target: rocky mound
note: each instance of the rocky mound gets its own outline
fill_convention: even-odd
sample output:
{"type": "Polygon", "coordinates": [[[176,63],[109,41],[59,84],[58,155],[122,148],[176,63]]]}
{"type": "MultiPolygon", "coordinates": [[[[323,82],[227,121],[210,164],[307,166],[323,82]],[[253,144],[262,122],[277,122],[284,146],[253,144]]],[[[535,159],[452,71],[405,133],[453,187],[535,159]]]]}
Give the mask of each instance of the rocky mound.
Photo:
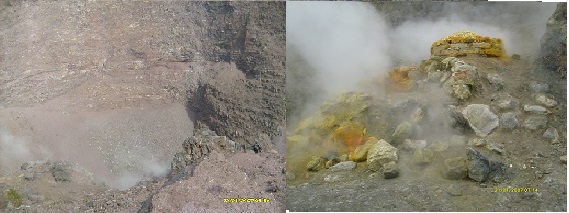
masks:
{"type": "Polygon", "coordinates": [[[500,38],[491,38],[487,36],[483,37],[475,33],[467,31],[460,31],[452,34],[440,40],[433,43],[431,47],[431,56],[465,56],[471,54],[476,54],[489,57],[505,57],[505,53],[502,42],[500,38]]]}

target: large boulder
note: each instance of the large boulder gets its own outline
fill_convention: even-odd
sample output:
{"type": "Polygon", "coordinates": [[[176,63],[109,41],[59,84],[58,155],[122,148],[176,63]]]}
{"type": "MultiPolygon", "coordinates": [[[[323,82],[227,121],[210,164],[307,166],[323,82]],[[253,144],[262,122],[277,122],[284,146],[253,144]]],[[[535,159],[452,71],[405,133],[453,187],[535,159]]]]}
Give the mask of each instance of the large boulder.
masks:
{"type": "Polygon", "coordinates": [[[391,145],[386,141],[382,139],[378,141],[378,143],[373,146],[368,152],[367,160],[368,168],[373,171],[377,171],[383,167],[383,165],[392,161],[397,161],[398,159],[397,148],[396,148],[391,145]]]}
{"type": "Polygon", "coordinates": [[[488,105],[480,104],[471,104],[464,108],[462,113],[464,117],[468,122],[469,126],[475,131],[478,136],[482,137],[486,137],[492,130],[498,126],[499,120],[498,116],[491,112],[488,105]]]}

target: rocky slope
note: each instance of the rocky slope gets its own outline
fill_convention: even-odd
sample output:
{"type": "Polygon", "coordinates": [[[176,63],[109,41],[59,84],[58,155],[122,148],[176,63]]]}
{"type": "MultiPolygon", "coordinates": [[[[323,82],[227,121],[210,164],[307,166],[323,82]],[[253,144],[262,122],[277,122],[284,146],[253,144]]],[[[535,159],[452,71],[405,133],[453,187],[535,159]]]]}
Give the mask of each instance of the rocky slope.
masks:
{"type": "MultiPolygon", "coordinates": [[[[551,70],[539,69],[530,57],[521,58],[510,53],[506,59],[475,54],[454,57],[434,55],[417,65],[407,65],[391,69],[386,76],[371,77],[362,81],[360,90],[346,92],[319,105],[315,112],[294,123],[295,128],[287,132],[287,208],[293,211],[567,211],[566,173],[566,91],[566,80],[561,74],[551,75],[551,70]]],[[[451,50],[478,45],[479,41],[452,42],[451,50]]],[[[303,69],[299,62],[296,71],[303,69]]],[[[563,57],[561,53],[553,57],[563,57]]],[[[464,34],[458,32],[454,37],[464,34]]]]}
{"type": "MultiPolygon", "coordinates": [[[[267,198],[269,203],[233,203],[233,207],[253,210],[257,208],[280,210],[284,208],[283,184],[284,120],[284,21],[285,11],[283,2],[169,2],[73,1],[3,1],[0,7],[0,87],[1,154],[0,169],[5,176],[0,179],[0,188],[3,194],[15,189],[23,200],[19,209],[3,195],[0,205],[1,211],[48,212],[74,211],[133,212],[150,203],[166,211],[190,211],[202,209],[207,205],[220,209],[226,208],[223,198],[242,196],[267,198]],[[209,157],[209,151],[184,165],[196,170],[173,175],[169,171],[176,154],[184,151],[183,142],[194,135],[194,124],[198,129],[207,128],[233,142],[233,150],[213,149],[214,157],[209,157]],[[63,182],[51,169],[56,162],[75,162],[93,174],[80,172],[63,182]],[[199,198],[177,196],[178,191],[191,189],[199,198]],[[221,180],[200,186],[207,188],[194,188],[195,182],[211,181],[212,177],[221,180]],[[21,170],[22,162],[36,162],[37,167],[21,170]],[[246,178],[251,181],[233,180],[233,176],[246,178]],[[266,161],[268,166],[250,167],[266,161]],[[168,195],[175,195],[180,200],[169,200],[168,195]],[[220,183],[233,181],[231,186],[220,183]]],[[[65,166],[63,174],[76,174],[65,166]]],[[[148,205],[140,211],[153,209],[148,205]]]]}

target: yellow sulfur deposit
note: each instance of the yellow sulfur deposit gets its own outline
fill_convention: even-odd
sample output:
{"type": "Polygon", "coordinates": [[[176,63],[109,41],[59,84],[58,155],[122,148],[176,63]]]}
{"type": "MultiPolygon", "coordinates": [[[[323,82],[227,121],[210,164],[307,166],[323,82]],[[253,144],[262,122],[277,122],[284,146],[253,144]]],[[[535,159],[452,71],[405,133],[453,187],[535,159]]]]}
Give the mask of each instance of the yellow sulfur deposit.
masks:
{"type": "Polygon", "coordinates": [[[481,55],[487,57],[497,57],[503,59],[507,57],[500,38],[491,38],[487,36],[484,37],[469,31],[459,31],[433,43],[431,47],[431,56],[450,56],[454,57],[475,54],[481,55]]]}

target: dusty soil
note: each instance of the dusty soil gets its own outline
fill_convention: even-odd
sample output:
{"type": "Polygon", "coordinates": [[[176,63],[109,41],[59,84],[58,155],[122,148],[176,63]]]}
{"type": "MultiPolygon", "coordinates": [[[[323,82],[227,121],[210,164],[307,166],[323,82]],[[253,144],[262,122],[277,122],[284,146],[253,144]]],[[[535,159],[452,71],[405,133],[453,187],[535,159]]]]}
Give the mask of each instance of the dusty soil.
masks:
{"type": "MultiPolygon", "coordinates": [[[[284,2],[239,3],[227,2],[132,2],[110,1],[95,2],[78,0],[58,2],[36,1],[3,1],[0,5],[0,125],[0,172],[5,176],[0,179],[0,191],[15,188],[22,196],[23,204],[19,211],[30,212],[92,211],[111,212],[136,212],[151,195],[180,208],[174,211],[191,210],[205,204],[226,210],[222,197],[261,196],[271,200],[260,208],[281,211],[284,205],[284,176],[283,170],[284,136],[284,2]],[[241,162],[245,167],[234,167],[233,161],[205,158],[203,167],[198,161],[195,173],[177,178],[182,182],[172,184],[167,176],[174,153],[182,151],[182,141],[193,134],[194,127],[208,127],[219,135],[226,135],[238,144],[237,153],[225,153],[226,158],[241,162]],[[66,182],[56,181],[49,172],[50,164],[42,165],[38,177],[28,181],[20,167],[23,162],[40,159],[72,161],[87,170],[76,176],[92,178],[92,182],[81,182],[82,178],[74,178],[66,182]],[[253,182],[240,180],[204,200],[212,191],[191,188],[196,193],[175,196],[181,200],[167,201],[166,196],[206,180],[205,176],[226,180],[242,176],[244,170],[253,182]],[[277,187],[267,191],[267,184],[277,187]],[[266,162],[260,167],[248,167],[266,162]]],[[[16,211],[2,196],[0,210],[16,211]]],[[[232,203],[244,211],[260,207],[244,203],[232,203]]]]}

